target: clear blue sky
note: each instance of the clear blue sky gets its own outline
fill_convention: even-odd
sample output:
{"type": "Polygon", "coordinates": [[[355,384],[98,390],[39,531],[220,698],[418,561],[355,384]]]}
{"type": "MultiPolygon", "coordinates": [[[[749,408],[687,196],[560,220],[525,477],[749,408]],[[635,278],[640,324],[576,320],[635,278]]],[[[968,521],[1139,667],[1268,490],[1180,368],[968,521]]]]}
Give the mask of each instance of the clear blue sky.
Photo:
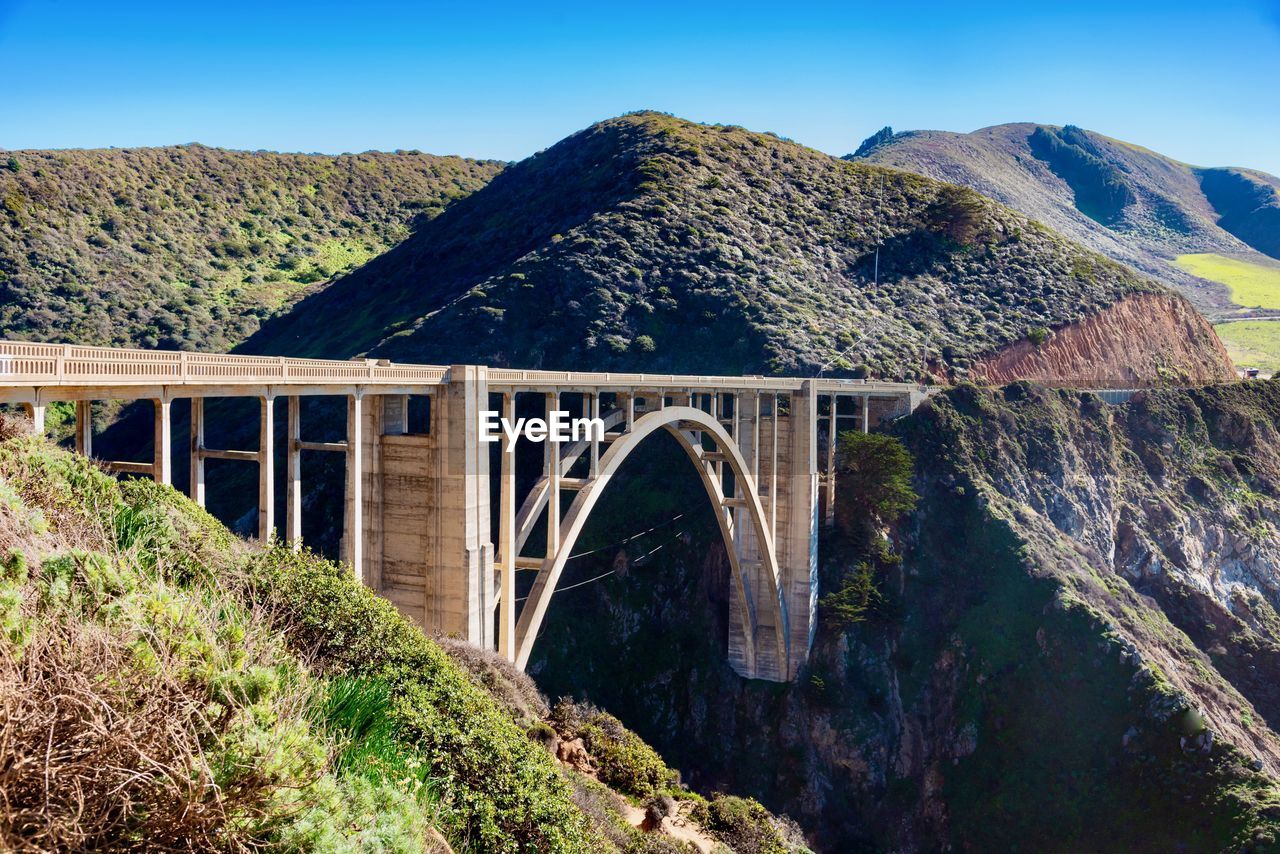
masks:
{"type": "Polygon", "coordinates": [[[404,148],[519,160],[600,119],[643,107],[779,133],[833,154],[845,153],[880,126],[966,131],[1011,120],[1078,124],[1201,165],[1247,165],[1280,174],[1280,0],[1217,0],[1211,3],[1065,3],[1054,9],[1032,0],[1003,4],[881,2],[771,3],[564,2],[543,8],[525,2],[421,3],[242,0],[91,3],[74,0],[0,0],[0,148],[160,145],[193,141],[234,148],[333,152],[404,148]]]}

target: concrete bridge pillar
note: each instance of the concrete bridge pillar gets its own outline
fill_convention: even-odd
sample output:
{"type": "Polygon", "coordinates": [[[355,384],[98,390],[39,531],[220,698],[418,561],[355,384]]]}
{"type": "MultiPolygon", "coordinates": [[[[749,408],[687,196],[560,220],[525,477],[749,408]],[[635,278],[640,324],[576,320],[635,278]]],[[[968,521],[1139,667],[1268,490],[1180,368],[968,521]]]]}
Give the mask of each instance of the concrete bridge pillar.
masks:
{"type": "Polygon", "coordinates": [[[817,394],[812,381],[805,381],[800,391],[791,395],[788,417],[780,423],[779,436],[783,451],[778,458],[778,509],[776,547],[787,609],[790,657],[784,679],[793,677],[806,660],[816,628],[818,585],[819,470],[817,460],[817,435],[818,423],[817,394]]]}
{"type": "Polygon", "coordinates": [[[32,434],[38,436],[43,435],[45,427],[46,404],[40,401],[32,403],[26,403],[22,404],[31,421],[31,428],[32,434]]]}
{"type": "Polygon", "coordinates": [[[428,629],[458,636],[485,649],[495,647],[493,620],[495,593],[490,521],[489,443],[480,442],[480,413],[488,408],[487,368],[461,364],[450,368],[448,379],[434,400],[432,432],[437,455],[435,470],[430,476],[435,481],[434,546],[426,568],[428,573],[426,623],[428,629]]]}
{"type": "MultiPolygon", "coordinates": [[[[746,508],[734,507],[732,513],[733,546],[738,557],[738,565],[743,577],[743,589],[750,591],[768,590],[768,584],[764,574],[769,570],[762,559],[761,546],[749,522],[746,508]]],[[[759,645],[759,637],[749,637],[750,628],[744,621],[743,594],[738,585],[731,582],[729,586],[729,610],[728,661],[736,672],[749,678],[759,676],[759,667],[763,664],[757,652],[755,672],[751,667],[747,645],[759,645]]],[[[743,457],[749,465],[753,479],[758,479],[761,471],[759,456],[760,400],[756,394],[745,394],[738,397],[736,441],[743,457]]],[[[766,635],[775,629],[762,603],[748,603],[747,610],[755,611],[758,621],[768,622],[759,628],[759,635],[766,635]]],[[[735,484],[735,492],[739,497],[743,494],[746,484],[735,484]]],[[[772,669],[777,670],[777,662],[773,661],[772,669]]]]}
{"type": "Polygon", "coordinates": [[[75,442],[76,452],[88,457],[93,457],[92,444],[93,435],[92,414],[92,402],[88,400],[81,400],[75,402],[75,442]]]}
{"type": "Polygon", "coordinates": [[[274,410],[274,396],[267,395],[259,398],[260,419],[259,423],[258,473],[259,477],[258,526],[258,538],[265,543],[275,533],[274,410]]]}
{"type": "Polygon", "coordinates": [[[166,398],[153,400],[154,410],[153,476],[156,483],[172,484],[171,433],[171,401],[166,398]]]}

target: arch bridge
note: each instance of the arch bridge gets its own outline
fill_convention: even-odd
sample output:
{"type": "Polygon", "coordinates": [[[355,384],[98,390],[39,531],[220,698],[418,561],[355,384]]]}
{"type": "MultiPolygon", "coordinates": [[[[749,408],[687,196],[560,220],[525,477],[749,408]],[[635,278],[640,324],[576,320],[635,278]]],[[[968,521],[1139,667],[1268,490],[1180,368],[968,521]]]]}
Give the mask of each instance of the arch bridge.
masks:
{"type": "Polygon", "coordinates": [[[347,461],[342,558],[360,579],[429,631],[455,634],[477,645],[493,648],[523,669],[582,529],[614,474],[647,438],[661,431],[674,437],[695,467],[717,519],[731,565],[728,653],[731,665],[745,677],[784,681],[794,676],[808,654],[816,625],[818,525],[834,513],[835,437],[839,431],[869,428],[914,410],[932,389],[912,384],[814,378],[728,377],[512,370],[472,365],[439,366],[400,364],[377,359],[329,360],[157,351],[0,341],[0,402],[24,406],[41,432],[49,403],[74,401],[76,450],[93,456],[92,401],[148,399],[154,406],[154,457],[147,461],[101,461],[108,469],[172,482],[175,443],[188,453],[191,498],[204,506],[206,459],[253,463],[259,472],[258,533],[263,540],[276,533],[276,446],[285,456],[284,538],[296,547],[301,543],[303,486],[300,461],[302,452],[341,453],[347,461]],[[531,447],[502,436],[497,470],[490,472],[490,445],[481,439],[483,412],[496,409],[509,419],[537,398],[548,414],[570,404],[605,422],[606,432],[580,442],[543,442],[540,478],[519,495],[516,457],[531,447]],[[212,398],[254,398],[259,402],[258,448],[247,450],[209,448],[205,441],[205,402],[212,398]],[[303,441],[300,398],[333,395],[347,399],[347,434],[343,442],[303,441]],[[172,436],[171,403],[191,399],[190,442],[172,436]],[[410,430],[410,399],[429,397],[429,422],[416,432],[410,430]],[[521,571],[537,572],[523,607],[517,607],[516,576],[521,571]],[[283,442],[280,446],[275,413],[279,397],[287,400],[283,442]],[[545,543],[540,554],[527,554],[531,541],[545,543]]]}

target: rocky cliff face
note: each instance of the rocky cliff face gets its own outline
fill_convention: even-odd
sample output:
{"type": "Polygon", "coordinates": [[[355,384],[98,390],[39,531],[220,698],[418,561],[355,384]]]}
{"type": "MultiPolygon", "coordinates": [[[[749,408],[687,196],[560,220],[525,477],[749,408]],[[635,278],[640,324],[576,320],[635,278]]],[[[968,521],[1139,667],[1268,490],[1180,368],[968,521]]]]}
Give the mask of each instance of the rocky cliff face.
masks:
{"type": "Polygon", "coordinates": [[[1170,293],[1132,295],[1079,322],[1060,328],[1040,345],[1023,339],[976,363],[974,376],[999,385],[1025,379],[1052,385],[1083,387],[1143,387],[1167,384],[1203,384],[1232,381],[1236,378],[1229,358],[1211,325],[1184,299],[1170,293]]]}
{"type": "MultiPolygon", "coordinates": [[[[1122,407],[1108,407],[1091,396],[1018,384],[996,392],[964,386],[941,396],[898,428],[916,458],[921,504],[893,535],[903,563],[878,582],[884,602],[871,619],[843,630],[822,619],[809,670],[789,687],[743,682],[721,663],[721,557],[712,535],[679,546],[665,565],[652,565],[558,601],[534,665],[543,684],[603,701],[700,783],[751,792],[801,821],[820,850],[969,848],[986,849],[1236,850],[1273,845],[1280,836],[1280,749],[1272,726],[1280,716],[1276,676],[1280,669],[1280,385],[1247,382],[1193,391],[1151,390],[1122,407]],[[616,678],[636,666],[644,679],[616,678]]],[[[859,558],[832,533],[822,542],[826,578],[859,558]]]]}

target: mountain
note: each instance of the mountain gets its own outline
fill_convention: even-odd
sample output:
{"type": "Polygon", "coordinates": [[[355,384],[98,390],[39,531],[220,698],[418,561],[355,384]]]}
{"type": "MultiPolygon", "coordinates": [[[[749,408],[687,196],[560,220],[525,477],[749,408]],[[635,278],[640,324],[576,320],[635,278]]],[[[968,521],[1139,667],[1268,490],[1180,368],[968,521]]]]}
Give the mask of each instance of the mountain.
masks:
{"type": "MultiPolygon", "coordinates": [[[[754,373],[836,373],[890,377],[981,375],[1001,348],[1033,338],[1037,346],[1087,318],[1099,318],[1102,338],[1127,350],[1122,363],[1110,362],[1116,383],[1149,384],[1169,375],[1205,381],[1230,377],[1225,355],[1206,323],[1179,310],[1180,301],[1153,281],[969,190],[898,170],[847,162],[782,139],[732,126],[701,125],[656,113],[637,113],[599,123],[508,169],[391,250],[267,323],[244,347],[245,352],[339,356],[367,353],[403,360],[571,369],[754,373]],[[1108,320],[1108,313],[1129,304],[1151,334],[1134,341],[1108,320]]],[[[1041,379],[1076,382],[1082,364],[1100,364],[1099,353],[1062,346],[1041,379]]]]}
{"type": "Polygon", "coordinates": [[[233,151],[191,145],[165,148],[0,152],[0,335],[7,338],[225,351],[253,332],[261,320],[344,271],[352,269],[400,242],[415,228],[498,174],[503,164],[406,152],[332,156],[233,151]]]}
{"type": "Polygon", "coordinates": [[[888,127],[867,140],[848,160],[896,167],[970,187],[1048,225],[1080,243],[1172,285],[1190,298],[1202,311],[1217,320],[1242,313],[1237,309],[1257,306],[1255,301],[1233,302],[1231,278],[1208,279],[1177,264],[1179,256],[1208,253],[1241,259],[1272,269],[1280,255],[1280,179],[1252,169],[1194,167],[1136,145],[1076,127],[1013,123],[962,133],[923,130],[893,133],[888,127]]]}

